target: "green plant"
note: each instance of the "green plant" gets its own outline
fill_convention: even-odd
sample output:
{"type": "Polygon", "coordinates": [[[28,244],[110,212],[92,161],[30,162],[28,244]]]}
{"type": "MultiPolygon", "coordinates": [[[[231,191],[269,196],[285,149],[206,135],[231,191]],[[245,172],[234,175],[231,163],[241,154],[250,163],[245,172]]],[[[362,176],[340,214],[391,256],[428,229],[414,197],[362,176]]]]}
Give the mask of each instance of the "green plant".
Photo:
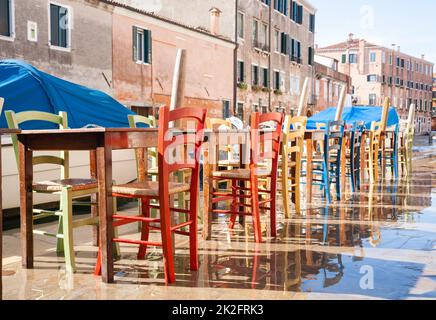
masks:
{"type": "Polygon", "coordinates": [[[239,88],[243,90],[247,90],[248,88],[248,84],[244,82],[240,82],[237,84],[238,88],[239,88]]]}

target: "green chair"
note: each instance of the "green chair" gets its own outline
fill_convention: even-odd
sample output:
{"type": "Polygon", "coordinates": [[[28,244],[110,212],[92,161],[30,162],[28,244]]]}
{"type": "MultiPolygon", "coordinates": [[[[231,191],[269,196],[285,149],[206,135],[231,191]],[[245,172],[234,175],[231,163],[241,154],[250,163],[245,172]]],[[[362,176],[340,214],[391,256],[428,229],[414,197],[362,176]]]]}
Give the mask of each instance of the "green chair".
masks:
{"type": "MultiPolygon", "coordinates": [[[[59,210],[54,211],[38,209],[33,209],[33,220],[36,221],[46,217],[55,216],[59,217],[58,233],[54,234],[39,230],[33,230],[34,235],[35,234],[57,237],[57,253],[64,253],[66,266],[66,270],[74,273],[76,269],[75,262],[73,234],[73,228],[91,225],[98,225],[98,217],[92,217],[73,221],[73,199],[76,198],[89,196],[99,191],[96,179],[82,179],[70,178],[69,171],[69,152],[64,151],[58,156],[47,155],[33,156],[33,166],[46,164],[59,165],[61,169],[60,179],[33,183],[33,193],[60,195],[60,206],[59,210]]],[[[4,111],[9,128],[14,129],[20,129],[20,125],[25,122],[34,121],[43,121],[52,123],[58,125],[60,129],[68,129],[67,115],[65,112],[61,112],[57,115],[49,113],[36,111],[29,111],[17,113],[10,111],[4,111]]],[[[11,136],[18,167],[18,140],[16,135],[11,136]]],[[[119,249],[115,248],[115,254],[119,249]]]]}

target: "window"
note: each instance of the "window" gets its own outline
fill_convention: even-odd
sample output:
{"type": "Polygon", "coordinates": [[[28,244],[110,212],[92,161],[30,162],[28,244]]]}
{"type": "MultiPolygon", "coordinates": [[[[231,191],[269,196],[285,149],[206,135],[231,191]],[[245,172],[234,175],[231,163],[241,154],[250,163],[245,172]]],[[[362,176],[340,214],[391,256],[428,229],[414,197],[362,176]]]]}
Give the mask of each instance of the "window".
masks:
{"type": "Polygon", "coordinates": [[[310,14],[310,20],[309,29],[313,34],[315,31],[315,16],[314,14],[310,14]]]}
{"type": "Polygon", "coordinates": [[[258,38],[259,34],[258,29],[258,22],[257,20],[253,20],[252,29],[252,35],[253,47],[257,47],[258,43],[258,38]]]}
{"type": "Polygon", "coordinates": [[[377,99],[377,95],[375,94],[370,94],[369,97],[369,105],[373,106],[376,105],[377,99]]]}
{"type": "Polygon", "coordinates": [[[342,64],[345,64],[346,62],[346,54],[342,54],[342,59],[341,60],[342,64]]]}
{"type": "Polygon", "coordinates": [[[260,48],[266,51],[269,51],[268,46],[268,25],[263,23],[261,23],[261,27],[260,42],[260,48]]]}
{"type": "Polygon", "coordinates": [[[280,72],[278,71],[274,71],[274,90],[280,90],[280,86],[281,82],[280,72]]]}
{"type": "Polygon", "coordinates": [[[252,85],[254,86],[258,86],[259,84],[259,67],[256,65],[252,65],[252,85]]]}
{"type": "Polygon", "coordinates": [[[223,119],[227,119],[231,116],[230,113],[230,102],[231,101],[225,100],[222,101],[223,105],[223,119]]]}
{"type": "Polygon", "coordinates": [[[389,56],[389,65],[392,65],[393,59],[392,61],[393,58],[391,53],[389,56]]]}
{"type": "Polygon", "coordinates": [[[386,53],[384,52],[382,52],[382,63],[386,63],[386,53]]]}
{"type": "Polygon", "coordinates": [[[367,81],[370,82],[377,82],[377,75],[368,75],[367,77],[367,81]]]}
{"type": "Polygon", "coordinates": [[[8,37],[12,37],[14,36],[13,23],[13,9],[12,11],[13,5],[12,0],[0,0],[0,36],[8,37]]]}
{"type": "Polygon", "coordinates": [[[300,42],[296,40],[292,39],[291,44],[291,53],[292,61],[296,61],[297,63],[301,63],[301,42],[300,42]]]}
{"type": "Polygon", "coordinates": [[[244,117],[244,104],[240,102],[238,102],[236,106],[236,111],[235,109],[234,115],[238,118],[243,121],[244,117]]]}
{"type": "Polygon", "coordinates": [[[274,0],[274,9],[285,15],[289,14],[288,13],[288,0],[274,0]]]}
{"type": "Polygon", "coordinates": [[[69,9],[65,7],[56,5],[54,4],[50,4],[50,45],[55,47],[68,48],[70,47],[70,24],[69,9]]]}
{"type": "Polygon", "coordinates": [[[314,51],[312,47],[309,47],[308,50],[308,63],[309,65],[313,65],[314,57],[314,51]]]}
{"type": "Polygon", "coordinates": [[[151,64],[152,58],[152,44],[151,31],[149,30],[139,28],[134,26],[133,29],[133,60],[138,63],[151,64]]]}
{"type": "Polygon", "coordinates": [[[405,67],[405,59],[401,59],[401,64],[400,62],[401,68],[403,68],[405,67]]]}
{"type": "Polygon", "coordinates": [[[303,22],[303,6],[299,5],[294,1],[293,0],[291,7],[292,10],[291,19],[295,22],[299,24],[302,24],[303,22]]]}
{"type": "Polygon", "coordinates": [[[371,52],[370,55],[370,62],[374,63],[374,61],[375,63],[377,59],[376,58],[376,52],[371,52]]]}
{"type": "Polygon", "coordinates": [[[278,30],[274,30],[274,51],[278,53],[280,52],[280,32],[278,30]]]}
{"type": "Polygon", "coordinates": [[[357,54],[349,54],[349,63],[357,63],[357,54]]]}
{"type": "Polygon", "coordinates": [[[286,55],[289,54],[289,37],[286,33],[282,32],[281,35],[281,49],[280,51],[281,53],[286,55]]]}
{"type": "Polygon", "coordinates": [[[265,88],[269,88],[269,72],[268,68],[261,68],[261,85],[265,88]]]}
{"type": "Polygon", "coordinates": [[[238,61],[237,64],[237,79],[238,83],[241,83],[245,81],[245,69],[244,62],[242,61],[238,61]]]}
{"type": "Polygon", "coordinates": [[[244,37],[244,29],[245,23],[244,14],[240,12],[238,12],[237,19],[237,30],[238,38],[243,39],[244,37]]]}

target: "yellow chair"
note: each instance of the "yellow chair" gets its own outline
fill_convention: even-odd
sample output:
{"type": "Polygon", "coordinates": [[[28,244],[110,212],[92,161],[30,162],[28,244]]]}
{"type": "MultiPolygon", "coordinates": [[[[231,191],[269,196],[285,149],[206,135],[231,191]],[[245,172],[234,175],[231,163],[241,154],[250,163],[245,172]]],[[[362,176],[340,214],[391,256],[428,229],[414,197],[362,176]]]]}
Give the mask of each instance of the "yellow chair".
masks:
{"type": "Polygon", "coordinates": [[[281,172],[282,190],[282,194],[284,201],[285,218],[291,218],[290,207],[290,194],[294,194],[295,204],[295,209],[297,214],[301,213],[300,189],[301,167],[302,157],[304,145],[304,137],[307,121],[307,117],[292,117],[286,116],[284,124],[282,147],[281,172]],[[292,131],[290,129],[292,125],[292,131]]]}
{"type": "Polygon", "coordinates": [[[402,132],[400,136],[399,143],[399,164],[402,170],[402,175],[406,177],[410,177],[412,173],[412,157],[413,153],[412,153],[414,134],[414,125],[408,125],[402,132]]]}
{"type": "Polygon", "coordinates": [[[379,173],[380,151],[380,146],[382,134],[382,123],[373,121],[371,127],[369,134],[369,144],[366,149],[368,157],[366,160],[366,166],[368,173],[369,171],[370,183],[372,184],[379,180],[379,173]]]}

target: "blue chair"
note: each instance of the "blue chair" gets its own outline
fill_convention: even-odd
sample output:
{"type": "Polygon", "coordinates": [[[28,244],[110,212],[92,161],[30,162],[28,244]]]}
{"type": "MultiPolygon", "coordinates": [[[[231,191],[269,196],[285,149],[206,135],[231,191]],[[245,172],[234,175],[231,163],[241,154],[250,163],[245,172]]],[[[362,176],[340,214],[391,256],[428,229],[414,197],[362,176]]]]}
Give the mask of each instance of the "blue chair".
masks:
{"type": "Polygon", "coordinates": [[[353,193],[357,190],[360,190],[361,180],[361,153],[362,139],[363,133],[365,129],[365,125],[363,121],[358,121],[353,124],[353,129],[351,133],[350,141],[349,154],[347,154],[347,167],[349,170],[350,181],[351,185],[351,189],[353,193]]]}
{"type": "Polygon", "coordinates": [[[317,160],[313,161],[314,169],[313,167],[314,184],[320,184],[324,190],[324,193],[328,203],[331,203],[330,187],[333,182],[336,186],[336,191],[337,199],[340,200],[340,181],[341,157],[345,123],[344,121],[329,121],[325,129],[325,136],[323,146],[323,157],[321,161],[317,160]]]}

